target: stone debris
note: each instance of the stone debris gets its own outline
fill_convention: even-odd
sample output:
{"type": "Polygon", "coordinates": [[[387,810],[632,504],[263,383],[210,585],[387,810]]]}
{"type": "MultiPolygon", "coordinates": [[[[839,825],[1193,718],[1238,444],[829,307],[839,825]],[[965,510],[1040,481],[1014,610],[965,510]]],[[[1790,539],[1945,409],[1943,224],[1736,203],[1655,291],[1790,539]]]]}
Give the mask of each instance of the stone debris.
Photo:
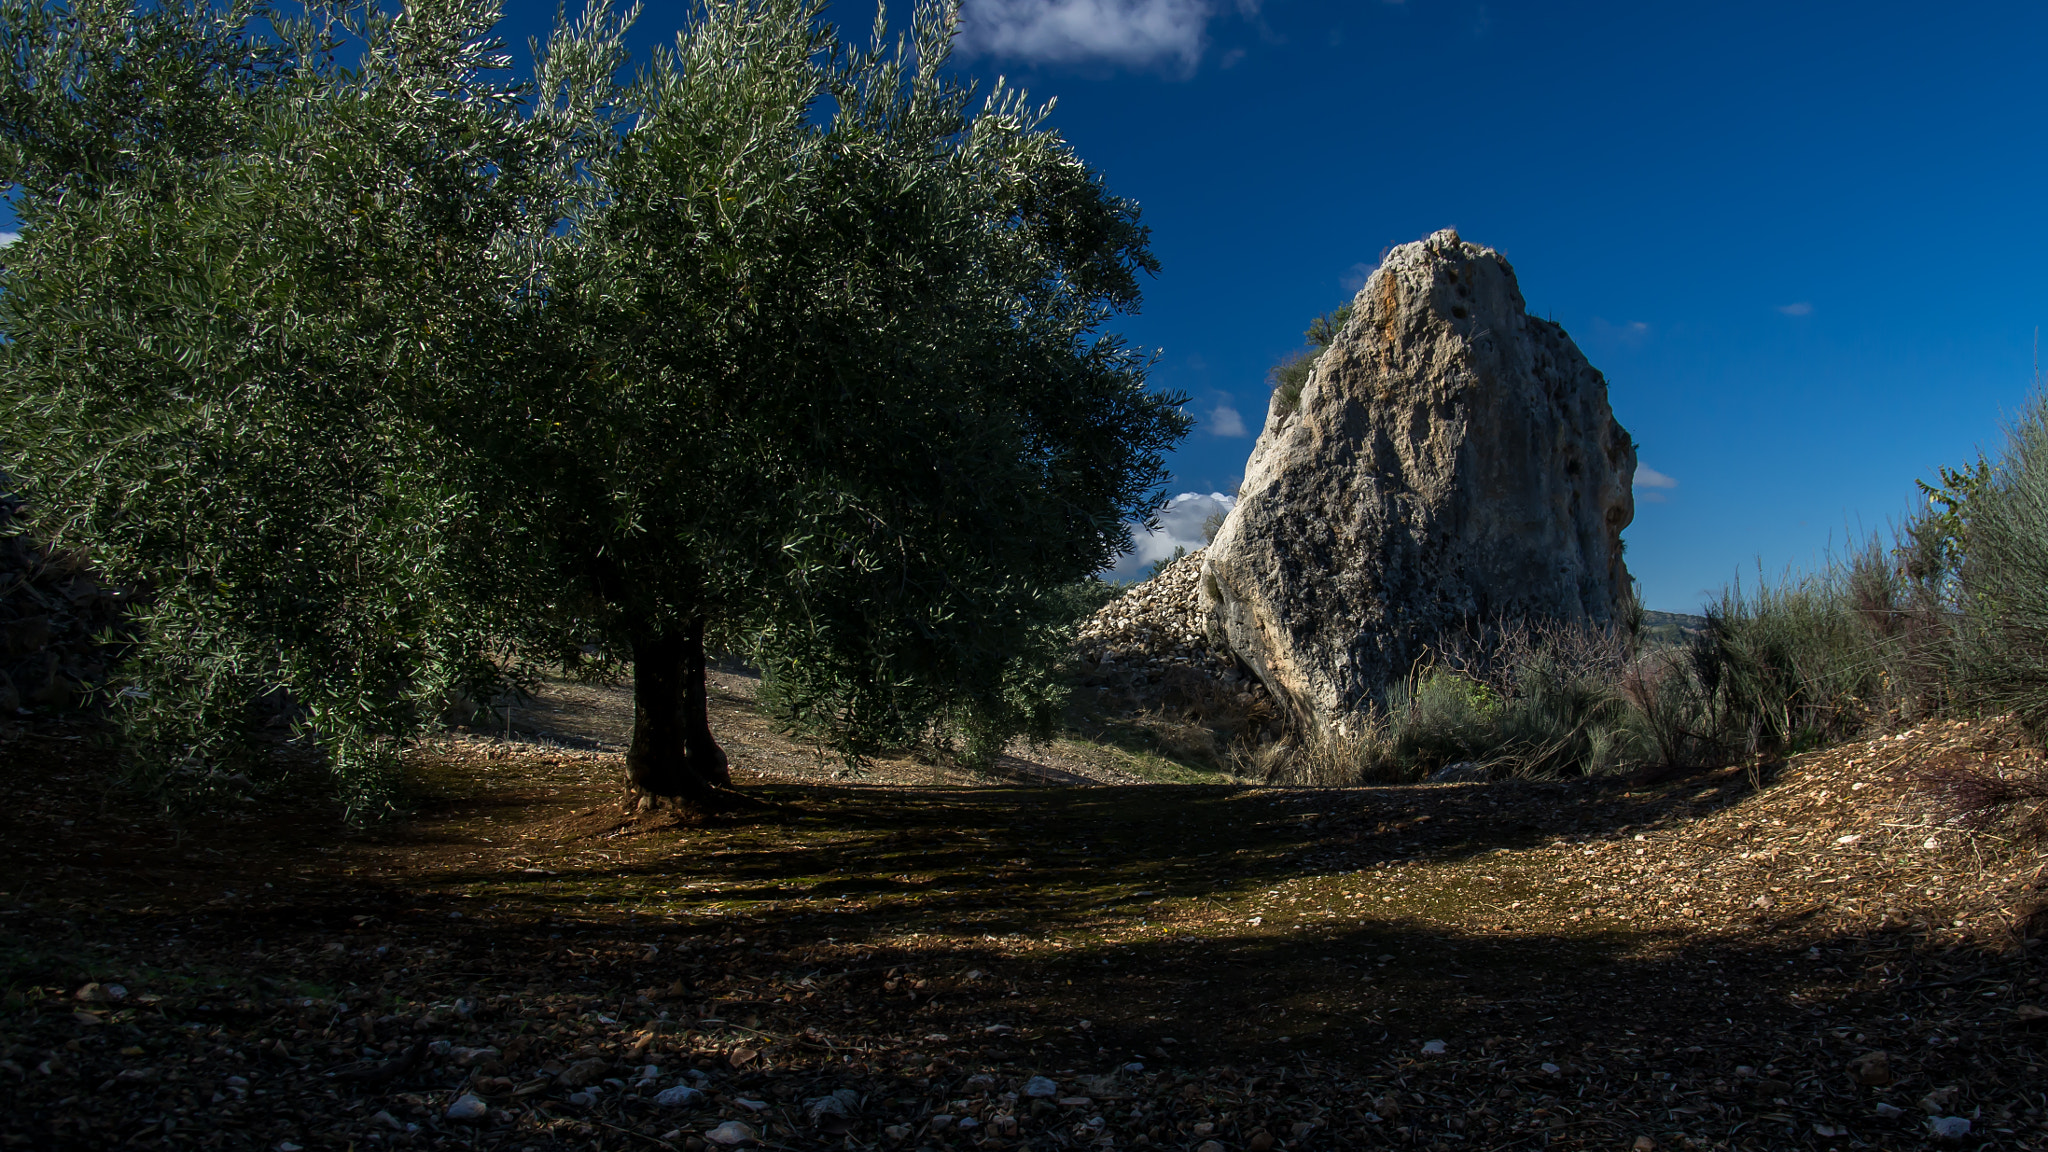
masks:
{"type": "Polygon", "coordinates": [[[704,1139],[713,1143],[729,1146],[735,1146],[753,1141],[757,1138],[754,1130],[746,1124],[736,1121],[726,1121],[704,1133],[704,1139]]]}
{"type": "Polygon", "coordinates": [[[1892,1082],[1893,1076],[1890,1069],[1889,1054],[1881,1050],[1867,1053],[1849,1062],[1848,1067],[1857,1083],[1868,1086],[1883,1086],[1892,1082]]]}
{"type": "Polygon", "coordinates": [[[804,1102],[805,1115],[814,1125],[842,1132],[848,1127],[847,1122],[858,1114],[860,1097],[853,1089],[839,1089],[831,1094],[808,1098],[804,1102]]]}
{"type": "Polygon", "coordinates": [[[685,1085],[677,1085],[660,1091],[655,1097],[655,1102],[658,1106],[669,1108],[695,1107],[703,1103],[705,1098],[703,1093],[696,1088],[685,1085]]]}
{"type": "Polygon", "coordinates": [[[1241,737],[1262,740],[1280,736],[1279,716],[1270,703],[1264,686],[1243,671],[1233,657],[1213,645],[1207,633],[1198,587],[1203,554],[1200,549],[1170,564],[1158,574],[1103,607],[1081,627],[1073,646],[1078,666],[1080,689],[1100,711],[1130,715],[1159,713],[1212,728],[1224,741],[1241,737]]]}
{"type": "Polygon", "coordinates": [[[609,1063],[601,1058],[589,1058],[573,1063],[557,1076],[555,1082],[558,1087],[573,1089],[586,1087],[603,1080],[609,1069],[609,1063]]]}
{"type": "Polygon", "coordinates": [[[1972,1129],[1972,1122],[1969,1118],[1957,1116],[1941,1116],[1930,1118],[1929,1127],[1932,1134],[1937,1139],[1949,1141],[1959,1141],[1968,1136],[1972,1129]]]}
{"type": "Polygon", "coordinates": [[[489,1108],[485,1101],[474,1095],[465,1093],[454,1101],[447,1110],[445,1118],[451,1121],[468,1122],[482,1120],[488,1116],[489,1108]]]}

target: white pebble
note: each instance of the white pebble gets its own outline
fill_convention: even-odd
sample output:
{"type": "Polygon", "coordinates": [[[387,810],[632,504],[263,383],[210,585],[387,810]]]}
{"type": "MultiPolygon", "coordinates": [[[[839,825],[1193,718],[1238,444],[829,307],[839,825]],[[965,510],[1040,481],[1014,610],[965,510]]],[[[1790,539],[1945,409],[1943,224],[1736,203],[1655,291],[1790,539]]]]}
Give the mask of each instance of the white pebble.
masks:
{"type": "Polygon", "coordinates": [[[704,1138],[714,1143],[730,1146],[734,1146],[754,1140],[757,1135],[750,1127],[737,1121],[727,1121],[706,1132],[704,1138]]]}

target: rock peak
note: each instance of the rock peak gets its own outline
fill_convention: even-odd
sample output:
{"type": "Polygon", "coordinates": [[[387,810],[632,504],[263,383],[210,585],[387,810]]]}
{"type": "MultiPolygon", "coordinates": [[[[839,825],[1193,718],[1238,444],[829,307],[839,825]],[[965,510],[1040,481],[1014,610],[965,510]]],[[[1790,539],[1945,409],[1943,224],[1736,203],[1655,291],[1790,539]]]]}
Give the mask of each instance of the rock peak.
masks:
{"type": "Polygon", "coordinates": [[[1203,557],[1202,603],[1212,640],[1244,662],[1304,722],[1329,726],[1368,709],[1446,634],[1507,617],[1600,623],[1613,619],[1630,591],[1619,536],[1633,516],[1634,444],[1610,412],[1606,383],[1559,326],[1528,314],[1512,268],[1500,254],[1445,229],[1391,251],[1355,297],[1350,317],[1295,397],[1277,391],[1247,467],[1239,503],[1203,557]]]}

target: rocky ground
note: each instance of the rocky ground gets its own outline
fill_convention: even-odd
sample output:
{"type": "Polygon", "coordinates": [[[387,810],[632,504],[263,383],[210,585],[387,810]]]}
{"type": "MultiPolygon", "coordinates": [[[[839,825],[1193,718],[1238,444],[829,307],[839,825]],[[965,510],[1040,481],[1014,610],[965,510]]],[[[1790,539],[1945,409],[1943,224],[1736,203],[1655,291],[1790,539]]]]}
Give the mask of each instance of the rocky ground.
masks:
{"type": "MultiPolygon", "coordinates": [[[[828,750],[792,739],[755,706],[759,677],[744,671],[722,670],[708,673],[709,716],[733,763],[765,779],[856,781],[880,784],[971,786],[1006,780],[1060,784],[1115,784],[1178,779],[1184,775],[1157,761],[1081,741],[1061,739],[1038,747],[1019,740],[996,763],[993,775],[977,774],[927,756],[905,753],[881,756],[854,770],[828,750]]],[[[630,686],[552,681],[512,706],[509,717],[502,703],[493,709],[491,724],[458,730],[459,736],[496,737],[563,750],[623,753],[631,740],[633,705],[630,686]]]]}
{"type": "Polygon", "coordinates": [[[784,1149],[1301,1149],[2044,1147],[2041,850],[2008,824],[1956,822],[1953,802],[1921,781],[2014,778],[2040,767],[2000,726],[1939,724],[1772,767],[1650,782],[1498,783],[1314,791],[1225,786],[950,786],[842,781],[740,767],[746,805],[702,825],[622,813],[616,753],[474,734],[419,747],[407,759],[414,818],[366,832],[347,831],[313,795],[281,794],[174,826],[132,804],[87,732],[15,726],[0,744],[0,950],[8,999],[0,1010],[0,1139],[23,1148],[698,1149],[735,1142],[784,1149]]]}

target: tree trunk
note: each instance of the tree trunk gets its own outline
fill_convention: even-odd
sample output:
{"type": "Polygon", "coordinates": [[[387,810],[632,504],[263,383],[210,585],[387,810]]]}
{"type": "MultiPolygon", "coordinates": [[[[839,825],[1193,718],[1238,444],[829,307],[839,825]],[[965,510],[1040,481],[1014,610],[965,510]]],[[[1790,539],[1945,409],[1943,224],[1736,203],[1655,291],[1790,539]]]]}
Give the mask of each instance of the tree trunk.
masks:
{"type": "Polygon", "coordinates": [[[718,787],[731,785],[726,757],[711,735],[707,712],[706,665],[702,621],[693,621],[681,629],[642,632],[633,637],[635,723],[627,763],[630,781],[642,791],[653,795],[708,802],[714,799],[718,787]]]}

